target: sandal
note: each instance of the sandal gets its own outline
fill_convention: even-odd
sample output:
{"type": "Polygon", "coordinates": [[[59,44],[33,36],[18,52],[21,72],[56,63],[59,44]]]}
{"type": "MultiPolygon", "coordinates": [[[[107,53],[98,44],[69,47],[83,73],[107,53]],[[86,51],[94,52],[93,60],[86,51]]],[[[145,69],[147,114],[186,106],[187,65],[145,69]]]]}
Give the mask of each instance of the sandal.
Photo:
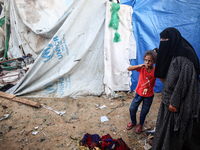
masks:
{"type": "Polygon", "coordinates": [[[128,123],[126,127],[127,130],[129,130],[133,128],[136,124],[128,123]]]}
{"type": "Polygon", "coordinates": [[[135,133],[138,134],[142,133],[142,126],[139,124],[138,123],[136,130],[135,128],[135,133]]]}

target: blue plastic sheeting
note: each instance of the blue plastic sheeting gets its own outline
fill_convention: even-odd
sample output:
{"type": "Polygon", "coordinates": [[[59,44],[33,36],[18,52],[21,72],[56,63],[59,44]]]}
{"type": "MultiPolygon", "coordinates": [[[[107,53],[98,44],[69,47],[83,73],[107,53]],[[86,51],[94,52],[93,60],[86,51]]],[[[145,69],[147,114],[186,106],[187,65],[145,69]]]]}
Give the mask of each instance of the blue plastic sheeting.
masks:
{"type": "MultiPolygon", "coordinates": [[[[137,59],[133,60],[129,60],[131,65],[136,65],[144,63],[143,56],[145,51],[153,49],[157,47],[158,49],[160,40],[160,35],[159,35],[161,31],[168,27],[174,27],[178,29],[182,35],[194,48],[199,58],[200,56],[200,0],[121,0],[120,3],[129,5],[133,7],[133,34],[134,34],[137,46],[137,59]]],[[[136,88],[139,74],[135,71],[133,71],[131,79],[132,84],[131,87],[132,92],[136,88]]],[[[159,79],[157,79],[155,89],[154,87],[155,92],[161,92],[163,85],[159,79]]]]}

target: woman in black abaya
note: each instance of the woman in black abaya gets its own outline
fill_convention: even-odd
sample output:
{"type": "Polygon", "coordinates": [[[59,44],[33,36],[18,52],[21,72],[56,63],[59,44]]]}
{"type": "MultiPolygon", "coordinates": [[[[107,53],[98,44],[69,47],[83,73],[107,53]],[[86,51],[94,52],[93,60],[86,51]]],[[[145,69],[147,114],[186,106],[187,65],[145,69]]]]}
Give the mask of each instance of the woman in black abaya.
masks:
{"type": "Polygon", "coordinates": [[[152,147],[152,150],[181,150],[185,141],[191,137],[193,124],[194,119],[198,117],[199,111],[199,85],[198,81],[199,77],[199,60],[192,46],[183,38],[178,30],[174,28],[167,28],[160,33],[161,40],[157,57],[155,71],[155,77],[162,78],[164,82],[164,86],[162,92],[162,99],[158,115],[155,134],[152,147]]]}

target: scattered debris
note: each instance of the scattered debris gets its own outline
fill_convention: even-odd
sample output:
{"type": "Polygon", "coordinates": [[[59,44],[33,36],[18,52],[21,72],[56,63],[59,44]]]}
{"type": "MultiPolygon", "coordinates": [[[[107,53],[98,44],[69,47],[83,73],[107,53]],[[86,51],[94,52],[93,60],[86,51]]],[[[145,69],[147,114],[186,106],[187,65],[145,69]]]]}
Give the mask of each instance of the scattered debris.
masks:
{"type": "Polygon", "coordinates": [[[48,138],[46,134],[43,132],[42,132],[46,138],[48,138]]]}
{"type": "Polygon", "coordinates": [[[35,131],[31,133],[34,134],[32,135],[36,135],[39,131],[35,131]]]}
{"type": "Polygon", "coordinates": [[[29,132],[28,130],[25,134],[25,135],[29,135],[31,131],[32,133],[33,130],[30,130],[29,132]]]}
{"type": "Polygon", "coordinates": [[[110,126],[110,131],[113,132],[115,132],[116,134],[117,128],[113,125],[110,126]]]}
{"type": "Polygon", "coordinates": [[[49,107],[44,106],[46,105],[41,104],[43,108],[53,111],[59,115],[61,116],[67,112],[65,111],[57,111],[49,107]]]}
{"type": "Polygon", "coordinates": [[[7,109],[8,107],[4,105],[2,105],[3,110],[4,109],[7,109]]]}
{"type": "Polygon", "coordinates": [[[156,128],[155,126],[154,129],[149,131],[147,130],[145,130],[145,132],[150,133],[154,133],[156,128]]]}
{"type": "MultiPolygon", "coordinates": [[[[100,134],[109,134],[115,138],[118,136],[123,137],[125,141],[130,148],[134,150],[148,150],[150,147],[148,137],[146,137],[152,133],[143,132],[139,135],[135,135],[134,129],[129,131],[125,129],[124,123],[129,119],[128,110],[129,106],[126,104],[133,100],[132,99],[126,100],[126,102],[120,99],[116,99],[110,102],[108,98],[98,97],[92,97],[88,98],[79,98],[78,100],[74,100],[71,98],[65,98],[60,101],[56,99],[31,98],[27,98],[41,103],[46,107],[50,107],[58,111],[66,111],[66,113],[59,118],[58,113],[53,112],[48,109],[41,109],[24,106],[22,107],[16,103],[9,103],[11,102],[4,99],[0,100],[1,107],[0,107],[2,114],[0,118],[5,114],[10,114],[10,110],[14,110],[12,114],[8,119],[4,121],[0,121],[1,124],[0,129],[0,145],[3,144],[5,138],[13,136],[13,140],[8,142],[12,142],[15,146],[16,144],[16,149],[29,148],[32,146],[34,146],[39,149],[44,149],[48,148],[53,149],[57,148],[64,149],[78,149],[77,145],[79,144],[79,141],[83,135],[83,134],[88,133],[94,134],[96,131],[100,134]],[[101,116],[107,118],[101,122],[101,116]],[[2,106],[6,106],[9,107],[4,110],[2,106]],[[54,144],[51,148],[48,146],[54,144]],[[18,129],[14,130],[16,126],[18,129]],[[96,110],[97,107],[100,110],[96,110]],[[99,108],[105,106],[107,107],[99,108]],[[109,113],[109,116],[106,114],[109,113]]],[[[157,104],[156,109],[152,109],[150,114],[145,123],[143,127],[147,131],[151,131],[154,127],[156,123],[152,121],[156,118],[157,108],[157,104]],[[146,124],[151,126],[151,129],[146,128],[146,124]]],[[[125,99],[127,96],[125,94],[125,99]]]]}
{"type": "Polygon", "coordinates": [[[70,134],[69,137],[73,140],[79,140],[77,138],[73,138],[70,134]]]}
{"type": "Polygon", "coordinates": [[[0,121],[10,118],[10,117],[13,112],[12,111],[8,114],[4,114],[4,116],[0,118],[0,121]]]}
{"type": "Polygon", "coordinates": [[[100,108],[101,109],[107,107],[104,105],[98,108],[100,108]]]}
{"type": "Polygon", "coordinates": [[[76,120],[77,122],[79,119],[78,115],[76,115],[72,117],[68,120],[70,121],[66,121],[66,123],[74,123],[72,121],[76,120]]]}
{"type": "Polygon", "coordinates": [[[143,146],[144,150],[150,150],[152,146],[150,145],[149,144],[145,139],[145,145],[143,146]]]}
{"type": "Polygon", "coordinates": [[[100,105],[101,104],[95,104],[96,109],[98,110],[100,105]]]}
{"type": "Polygon", "coordinates": [[[146,123],[143,125],[142,131],[148,130],[151,129],[151,126],[146,123]]]}
{"type": "Polygon", "coordinates": [[[101,118],[101,122],[105,122],[110,120],[106,117],[106,116],[102,116],[101,118]]]}
{"type": "Polygon", "coordinates": [[[77,107],[82,108],[84,106],[83,103],[79,102],[77,103],[77,107]]]}
{"type": "Polygon", "coordinates": [[[12,126],[9,126],[8,131],[9,133],[12,129],[12,126]]]}
{"type": "Polygon", "coordinates": [[[117,107],[111,108],[112,109],[109,113],[105,114],[108,115],[112,112],[117,108],[123,107],[124,106],[124,102],[120,103],[117,107]]]}

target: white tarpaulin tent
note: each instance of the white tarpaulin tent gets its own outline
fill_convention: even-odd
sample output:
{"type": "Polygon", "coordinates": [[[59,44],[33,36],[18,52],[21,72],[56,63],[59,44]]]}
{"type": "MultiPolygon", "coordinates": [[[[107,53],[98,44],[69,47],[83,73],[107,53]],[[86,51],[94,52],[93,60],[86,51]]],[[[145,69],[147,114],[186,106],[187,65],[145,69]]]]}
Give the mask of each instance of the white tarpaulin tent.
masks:
{"type": "Polygon", "coordinates": [[[111,3],[107,2],[105,25],[104,46],[104,51],[105,77],[104,75],[105,91],[107,95],[108,95],[114,91],[121,91],[122,89],[125,91],[129,91],[130,89],[130,76],[128,76],[127,69],[130,64],[129,59],[135,59],[136,57],[136,45],[132,30],[132,15],[133,11],[131,7],[129,7],[126,5],[121,5],[120,8],[119,13],[120,19],[118,31],[122,40],[119,42],[113,42],[113,39],[115,34],[113,29],[109,28],[108,27],[111,19],[111,15],[112,15],[110,10],[111,8],[111,3]]]}
{"type": "Polygon", "coordinates": [[[127,70],[126,70],[129,65],[129,59],[134,59],[136,55],[136,46],[132,31],[131,19],[132,17],[132,7],[125,5],[121,5],[119,12],[119,19],[120,19],[118,31],[121,37],[121,41],[116,43],[113,42],[114,33],[113,29],[108,27],[108,24],[110,16],[110,3],[105,0],[78,0],[74,1],[68,0],[38,0],[32,1],[14,0],[10,0],[10,11],[11,33],[10,46],[9,51],[13,57],[17,57],[21,56],[20,45],[23,47],[25,54],[31,53],[36,60],[33,65],[26,74],[12,90],[14,94],[35,97],[64,97],[69,96],[100,95],[105,92],[109,94],[114,91],[126,91],[130,89],[130,78],[127,70]]]}

